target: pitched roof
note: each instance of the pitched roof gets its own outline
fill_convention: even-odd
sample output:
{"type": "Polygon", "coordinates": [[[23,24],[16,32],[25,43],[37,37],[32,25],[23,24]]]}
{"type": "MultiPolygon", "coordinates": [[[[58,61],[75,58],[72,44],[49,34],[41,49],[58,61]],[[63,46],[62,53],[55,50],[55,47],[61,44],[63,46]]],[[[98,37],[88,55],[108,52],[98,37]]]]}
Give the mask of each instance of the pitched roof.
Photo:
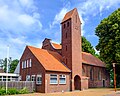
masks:
{"type": "Polygon", "coordinates": [[[42,49],[30,46],[27,46],[30,50],[34,56],[35,56],[45,69],[45,70],[52,71],[59,71],[66,72],[70,72],[70,71],[66,66],[61,63],[62,62],[62,58],[61,55],[60,55],[56,52],[54,52],[42,49]]]}
{"type": "Polygon", "coordinates": [[[105,67],[105,63],[103,62],[102,61],[91,54],[90,53],[82,52],[82,63],[83,63],[91,65],[98,66],[105,67]]]}
{"type": "MultiPolygon", "coordinates": [[[[103,62],[102,61],[91,54],[86,52],[82,52],[82,63],[84,63],[90,65],[98,66],[105,67],[105,63],[103,62]]],[[[61,49],[62,47],[63,46],[55,43],[52,43],[52,45],[53,45],[55,49],[61,49]],[[56,46],[55,47],[55,45],[56,45],[56,46]]]]}
{"type": "Polygon", "coordinates": [[[74,9],[68,12],[67,12],[62,21],[63,22],[71,18],[75,10],[77,10],[75,7],[74,9]]]}
{"type": "Polygon", "coordinates": [[[59,44],[53,43],[51,43],[53,47],[53,48],[57,49],[61,49],[63,47],[59,44]]]}

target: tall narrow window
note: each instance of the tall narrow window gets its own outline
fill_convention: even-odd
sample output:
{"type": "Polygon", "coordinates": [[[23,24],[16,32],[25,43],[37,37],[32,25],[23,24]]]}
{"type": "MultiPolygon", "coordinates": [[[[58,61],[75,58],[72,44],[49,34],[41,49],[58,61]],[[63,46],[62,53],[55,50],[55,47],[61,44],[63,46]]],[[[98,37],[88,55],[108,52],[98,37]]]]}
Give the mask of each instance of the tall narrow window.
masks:
{"type": "Polygon", "coordinates": [[[98,80],[101,80],[101,70],[99,70],[98,73],[98,80]]]}
{"type": "Polygon", "coordinates": [[[30,75],[26,75],[26,81],[30,81],[30,75]]]}
{"type": "Polygon", "coordinates": [[[77,22],[77,14],[76,16],[76,24],[77,22]]]}
{"type": "Polygon", "coordinates": [[[37,75],[36,78],[36,84],[42,84],[42,75],[37,75]]]}
{"type": "Polygon", "coordinates": [[[66,46],[66,52],[67,50],[67,44],[66,46]]]}
{"type": "Polygon", "coordinates": [[[30,58],[29,67],[32,67],[32,60],[30,58]]]}
{"type": "Polygon", "coordinates": [[[24,62],[24,68],[26,68],[26,59],[24,62]]]}
{"type": "Polygon", "coordinates": [[[82,69],[82,75],[85,76],[85,70],[83,66],[82,69]]]}
{"type": "Polygon", "coordinates": [[[27,60],[27,69],[29,66],[28,67],[29,64],[29,60],[27,60]]]}
{"type": "Polygon", "coordinates": [[[91,68],[90,71],[90,80],[93,80],[93,68],[91,68]]]}
{"type": "Polygon", "coordinates": [[[66,24],[64,24],[64,29],[66,26],[66,24]]]}
{"type": "Polygon", "coordinates": [[[55,75],[51,74],[50,77],[50,84],[58,84],[57,77],[57,75],[55,75]]]}
{"type": "Polygon", "coordinates": [[[24,61],[22,61],[22,70],[24,67],[24,61]]]}
{"type": "Polygon", "coordinates": [[[65,35],[66,37],[67,39],[67,31],[65,35]]]}
{"type": "Polygon", "coordinates": [[[69,27],[69,22],[67,22],[67,27],[69,27]]]}
{"type": "Polygon", "coordinates": [[[66,65],[68,62],[66,57],[66,59],[66,65]]]}

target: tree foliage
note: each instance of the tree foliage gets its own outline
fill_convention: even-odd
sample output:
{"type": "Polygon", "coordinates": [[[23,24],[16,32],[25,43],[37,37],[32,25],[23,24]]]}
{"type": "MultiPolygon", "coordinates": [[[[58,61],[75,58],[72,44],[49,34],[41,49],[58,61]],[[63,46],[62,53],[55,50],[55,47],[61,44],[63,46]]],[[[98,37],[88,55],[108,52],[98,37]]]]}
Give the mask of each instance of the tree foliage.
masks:
{"type": "MultiPolygon", "coordinates": [[[[99,42],[97,46],[96,45],[96,49],[100,51],[100,56],[105,63],[106,63],[109,70],[113,69],[112,68],[112,63],[117,63],[117,68],[119,67],[120,69],[120,8],[118,9],[111,14],[106,18],[102,20],[98,26],[96,28],[95,32],[96,34],[99,38],[99,42]]],[[[120,73],[117,69],[116,71],[118,76],[120,73]]]]}
{"type": "Polygon", "coordinates": [[[95,56],[99,58],[99,57],[98,53],[97,55],[93,47],[89,41],[83,36],[82,37],[82,51],[85,52],[90,53],[95,56]]]}
{"type": "MultiPolygon", "coordinates": [[[[15,70],[19,61],[18,59],[12,60],[10,59],[12,58],[9,58],[8,63],[8,72],[13,73],[15,70]]],[[[4,69],[4,72],[6,72],[7,62],[7,58],[3,59],[0,59],[0,67],[4,69]]]]}
{"type": "Polygon", "coordinates": [[[16,69],[17,65],[19,62],[19,61],[20,60],[16,59],[12,61],[10,65],[10,73],[14,73],[15,69],[16,69]]]}

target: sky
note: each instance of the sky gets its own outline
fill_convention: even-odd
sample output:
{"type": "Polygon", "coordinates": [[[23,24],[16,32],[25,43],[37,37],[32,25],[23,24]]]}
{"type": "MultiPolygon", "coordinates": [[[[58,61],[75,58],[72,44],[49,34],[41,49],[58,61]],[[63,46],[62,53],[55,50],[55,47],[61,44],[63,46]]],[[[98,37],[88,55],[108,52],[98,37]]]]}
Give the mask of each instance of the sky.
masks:
{"type": "Polygon", "coordinates": [[[21,56],[27,44],[28,45],[33,46],[41,48],[42,44],[42,42],[45,38],[49,38],[52,39],[52,42],[59,43],[61,42],[61,26],[60,24],[63,18],[66,13],[74,8],[77,8],[81,22],[82,22],[82,36],[85,36],[90,43],[95,47],[98,43],[99,38],[95,35],[95,29],[100,22],[102,20],[107,17],[113,12],[120,7],[120,0],[0,0],[0,59],[2,59],[6,58],[7,54],[7,46],[9,46],[9,56],[13,59],[20,59],[21,56]]]}

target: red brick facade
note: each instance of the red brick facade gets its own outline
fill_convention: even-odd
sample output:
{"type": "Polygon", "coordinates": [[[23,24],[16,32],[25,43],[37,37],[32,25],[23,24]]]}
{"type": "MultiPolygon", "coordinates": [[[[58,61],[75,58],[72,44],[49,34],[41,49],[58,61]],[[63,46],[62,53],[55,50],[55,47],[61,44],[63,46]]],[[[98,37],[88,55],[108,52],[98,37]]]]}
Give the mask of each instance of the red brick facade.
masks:
{"type": "Polygon", "coordinates": [[[109,75],[105,68],[105,64],[104,63],[93,56],[91,54],[82,52],[81,47],[81,22],[78,14],[77,9],[73,9],[73,10],[67,13],[63,19],[61,24],[62,32],[62,45],[56,44],[51,42],[51,40],[46,38],[43,42],[43,44],[42,49],[33,47],[29,47],[27,46],[20,60],[20,74],[23,81],[27,80],[25,79],[28,74],[32,80],[32,75],[36,76],[35,77],[36,91],[39,92],[45,93],[54,92],[58,92],[74,90],[82,90],[87,89],[93,87],[109,87],[110,80],[109,79],[109,75]],[[23,68],[23,62],[26,61],[26,64],[30,63],[30,58],[32,63],[32,64],[29,68],[29,65],[25,65],[28,67],[23,68]],[[53,84],[51,82],[52,80],[55,81],[57,80],[57,83],[53,84]],[[41,80],[40,84],[36,84],[37,80],[41,80]],[[59,83],[61,82],[60,80],[63,80],[62,83],[65,79],[65,83],[63,84],[59,83]],[[37,78],[38,75],[42,76],[40,77],[42,78],[37,78]],[[92,57],[94,62],[90,61],[92,57]],[[53,77],[50,75],[55,75],[54,78],[50,78],[53,77]],[[61,79],[60,76],[64,76],[65,77],[61,79]]]}

